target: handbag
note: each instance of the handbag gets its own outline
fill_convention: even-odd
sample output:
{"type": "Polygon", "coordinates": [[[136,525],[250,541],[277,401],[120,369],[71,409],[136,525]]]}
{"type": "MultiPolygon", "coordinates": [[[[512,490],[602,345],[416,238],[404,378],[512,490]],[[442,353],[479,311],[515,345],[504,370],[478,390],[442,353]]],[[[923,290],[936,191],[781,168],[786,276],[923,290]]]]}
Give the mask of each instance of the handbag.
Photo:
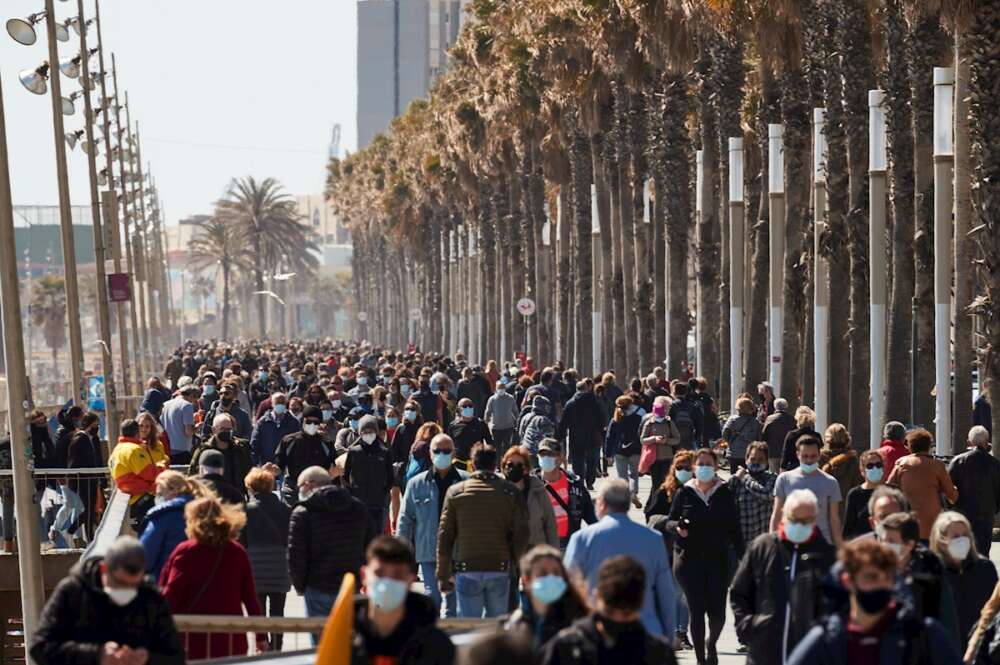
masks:
{"type": "Polygon", "coordinates": [[[643,444],[638,466],[638,471],[640,475],[645,475],[649,473],[657,458],[657,446],[655,445],[644,445],[643,444]]]}

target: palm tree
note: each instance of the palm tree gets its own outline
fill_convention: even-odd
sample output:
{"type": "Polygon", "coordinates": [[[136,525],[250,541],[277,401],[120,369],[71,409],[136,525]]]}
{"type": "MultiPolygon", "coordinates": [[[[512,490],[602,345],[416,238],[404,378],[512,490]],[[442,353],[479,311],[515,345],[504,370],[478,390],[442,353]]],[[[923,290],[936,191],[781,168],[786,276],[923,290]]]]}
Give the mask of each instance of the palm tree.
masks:
{"type": "Polygon", "coordinates": [[[58,351],[66,345],[66,315],[67,309],[65,287],[65,281],[62,276],[52,275],[45,275],[32,282],[30,309],[33,325],[41,330],[45,342],[52,352],[53,374],[59,376],[58,361],[58,351]]]}
{"type": "Polygon", "coordinates": [[[230,288],[234,271],[239,270],[253,270],[250,259],[243,251],[245,247],[241,230],[233,222],[217,214],[206,221],[199,227],[188,246],[188,263],[196,272],[213,268],[216,272],[221,271],[223,288],[222,301],[222,339],[229,339],[230,307],[230,288]]]}
{"type": "MultiPolygon", "coordinates": [[[[294,199],[284,191],[281,184],[271,177],[258,182],[253,176],[247,176],[240,180],[234,180],[230,185],[225,198],[218,204],[216,215],[235,226],[240,232],[241,240],[249,244],[253,263],[250,269],[253,275],[255,291],[262,292],[266,290],[264,277],[267,271],[277,267],[274,263],[275,257],[284,256],[293,264],[304,266],[319,264],[316,260],[308,261],[309,252],[317,250],[311,229],[301,223],[294,199]]],[[[265,295],[259,292],[256,299],[259,333],[262,338],[266,334],[265,295]]]]}

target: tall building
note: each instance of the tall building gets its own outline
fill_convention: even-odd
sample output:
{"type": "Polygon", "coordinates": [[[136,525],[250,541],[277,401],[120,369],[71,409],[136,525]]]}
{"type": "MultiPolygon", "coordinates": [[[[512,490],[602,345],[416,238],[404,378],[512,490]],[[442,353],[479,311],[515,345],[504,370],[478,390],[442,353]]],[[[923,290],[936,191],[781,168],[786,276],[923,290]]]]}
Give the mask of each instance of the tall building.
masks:
{"type": "Polygon", "coordinates": [[[447,66],[447,49],[455,43],[464,17],[463,9],[469,0],[358,0],[358,49],[357,68],[358,98],[357,103],[358,149],[366,147],[375,135],[386,130],[393,119],[402,113],[413,99],[426,97],[432,82],[447,66]]]}

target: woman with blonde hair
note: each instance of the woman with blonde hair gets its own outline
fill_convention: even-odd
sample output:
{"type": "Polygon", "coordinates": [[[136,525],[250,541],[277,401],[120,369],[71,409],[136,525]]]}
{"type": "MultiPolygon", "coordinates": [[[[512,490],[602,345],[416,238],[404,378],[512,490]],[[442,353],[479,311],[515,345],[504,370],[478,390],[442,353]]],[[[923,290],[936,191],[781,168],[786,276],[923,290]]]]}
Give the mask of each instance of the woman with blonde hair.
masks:
{"type": "MultiPolygon", "coordinates": [[[[851,437],[846,427],[839,423],[834,423],[827,428],[823,436],[824,445],[821,451],[820,465],[822,471],[832,476],[838,481],[841,497],[846,497],[852,489],[862,484],[864,480],[861,474],[858,453],[851,448],[851,437]]],[[[846,504],[842,500],[839,505],[841,519],[843,520],[846,504]]]]}
{"type": "Polygon", "coordinates": [[[958,621],[959,637],[964,642],[959,646],[965,647],[965,642],[998,580],[996,568],[992,562],[977,552],[970,524],[966,517],[955,511],[944,511],[938,515],[931,529],[929,549],[942,561],[944,580],[948,583],[941,586],[952,594],[958,621]]]}
{"type": "Polygon", "coordinates": [[[147,570],[154,579],[158,579],[161,571],[167,560],[177,546],[186,539],[184,510],[187,504],[194,499],[208,496],[210,491],[197,479],[187,477],[177,471],[165,470],[155,479],[155,506],[146,513],[145,526],[139,539],[146,551],[147,570]]]}
{"type": "MultiPolygon", "coordinates": [[[[160,586],[173,614],[243,616],[245,607],[247,615],[256,616],[261,615],[250,561],[246,551],[236,540],[246,522],[246,516],[241,508],[223,503],[213,497],[194,499],[185,506],[187,540],[178,545],[160,573],[160,586]]],[[[246,655],[248,648],[245,633],[223,634],[188,633],[182,636],[188,661],[246,655]]],[[[257,634],[257,651],[266,651],[268,646],[267,634],[257,634]]]]}
{"type": "Polygon", "coordinates": [[[812,409],[806,406],[800,406],[795,410],[794,417],[795,427],[788,431],[783,440],[780,468],[783,471],[795,469],[799,466],[796,443],[801,436],[810,435],[821,438],[820,434],[815,430],[816,420],[816,414],[812,409]]]}

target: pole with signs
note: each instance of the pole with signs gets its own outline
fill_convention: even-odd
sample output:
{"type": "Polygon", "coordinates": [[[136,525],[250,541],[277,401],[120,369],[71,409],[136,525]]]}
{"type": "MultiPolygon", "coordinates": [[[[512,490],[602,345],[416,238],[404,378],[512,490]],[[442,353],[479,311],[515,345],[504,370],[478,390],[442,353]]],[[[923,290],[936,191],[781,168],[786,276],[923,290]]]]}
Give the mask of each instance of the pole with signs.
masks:
{"type": "Polygon", "coordinates": [[[869,250],[870,286],[870,447],[876,450],[881,444],[881,429],[885,419],[887,351],[887,321],[888,277],[886,237],[887,152],[885,92],[881,90],[870,90],[868,94],[869,110],[869,135],[870,237],[869,250]]]}
{"type": "Polygon", "coordinates": [[[951,421],[950,335],[952,259],[951,249],[953,197],[952,173],[954,160],[953,117],[954,72],[953,68],[935,67],[933,71],[934,93],[933,140],[934,183],[934,264],[936,411],[935,443],[937,455],[949,454],[952,448],[951,421]]]}
{"type": "Polygon", "coordinates": [[[768,182],[769,190],[770,242],[769,270],[770,284],[770,314],[769,327],[770,379],[776,398],[781,396],[781,380],[784,312],[783,303],[783,287],[785,247],[785,201],[783,147],[783,124],[768,124],[769,150],[768,182]]]}
{"type": "Polygon", "coordinates": [[[516,307],[518,311],[524,319],[526,332],[524,342],[524,351],[526,358],[529,352],[528,347],[528,340],[527,331],[529,318],[536,312],[536,304],[534,300],[525,296],[517,302],[516,307]]]}

